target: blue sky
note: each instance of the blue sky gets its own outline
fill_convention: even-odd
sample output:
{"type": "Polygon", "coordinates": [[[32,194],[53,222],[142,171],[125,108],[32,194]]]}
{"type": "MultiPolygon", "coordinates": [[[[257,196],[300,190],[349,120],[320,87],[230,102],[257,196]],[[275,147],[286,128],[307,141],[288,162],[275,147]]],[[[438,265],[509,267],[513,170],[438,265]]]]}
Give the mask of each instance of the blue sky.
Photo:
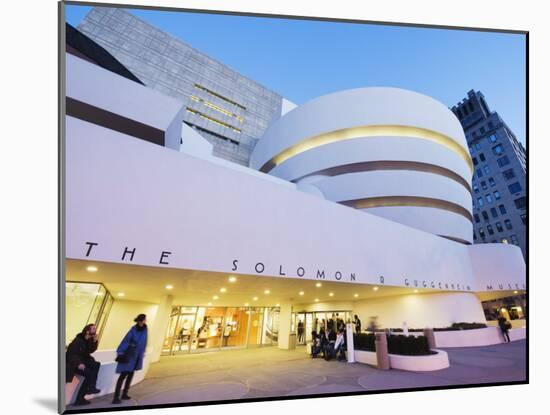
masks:
{"type": "MultiPolygon", "coordinates": [[[[410,89],[433,97],[450,107],[462,99],[470,89],[482,91],[491,109],[499,113],[521,142],[525,144],[525,76],[525,35],[358,24],[276,19],[146,10],[130,10],[133,14],[175,36],[298,104],[303,103],[315,97],[339,90],[367,86],[389,86],[410,89]]],[[[76,27],[91,7],[70,5],[66,10],[67,21],[76,27]]]]}

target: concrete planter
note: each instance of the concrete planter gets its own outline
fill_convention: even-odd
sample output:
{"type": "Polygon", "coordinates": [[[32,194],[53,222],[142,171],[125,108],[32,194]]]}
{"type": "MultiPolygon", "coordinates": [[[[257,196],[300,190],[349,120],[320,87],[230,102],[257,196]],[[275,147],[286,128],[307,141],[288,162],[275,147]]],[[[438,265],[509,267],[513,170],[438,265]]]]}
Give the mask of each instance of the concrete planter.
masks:
{"type": "MultiPolygon", "coordinates": [[[[434,349],[438,353],[436,354],[423,356],[410,356],[390,354],[389,356],[391,369],[396,369],[410,371],[431,371],[443,369],[449,367],[449,361],[447,353],[445,351],[434,349]]],[[[377,367],[377,361],[376,352],[355,350],[354,355],[356,362],[377,367]]]]}
{"type": "Polygon", "coordinates": [[[354,352],[355,362],[366,364],[374,366],[377,366],[377,359],[376,352],[370,351],[355,350],[354,352]]]}
{"type": "MultiPolygon", "coordinates": [[[[108,394],[113,393],[119,376],[115,371],[117,364],[115,360],[116,354],[115,350],[96,351],[92,356],[101,364],[97,381],[97,387],[102,391],[98,394],[92,395],[87,395],[87,399],[90,399],[108,394]]],[[[74,376],[72,382],[65,384],[65,399],[66,405],[73,404],[76,397],[76,392],[84,379],[80,376],[74,376]]],[[[143,380],[148,369],[152,350],[148,348],[144,356],[143,369],[136,372],[132,380],[132,386],[143,380]]]]}
{"type": "Polygon", "coordinates": [[[396,369],[408,371],[432,371],[444,369],[449,367],[449,360],[446,352],[438,349],[432,349],[438,354],[419,356],[411,356],[390,354],[390,365],[392,369],[396,369]]]}
{"type": "MultiPolygon", "coordinates": [[[[504,342],[502,335],[498,327],[489,327],[485,328],[469,330],[447,331],[439,331],[434,333],[436,346],[441,348],[452,347],[468,347],[485,346],[499,344],[504,342]]],[[[526,337],[526,328],[513,328],[508,332],[512,341],[522,339],[526,337]]]]}

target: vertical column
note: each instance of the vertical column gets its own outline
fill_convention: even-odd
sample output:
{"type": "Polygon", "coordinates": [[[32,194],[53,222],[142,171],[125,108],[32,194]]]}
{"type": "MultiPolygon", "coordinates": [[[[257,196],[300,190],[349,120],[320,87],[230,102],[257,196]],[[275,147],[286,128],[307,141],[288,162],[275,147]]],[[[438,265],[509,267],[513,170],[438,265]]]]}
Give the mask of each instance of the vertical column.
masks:
{"type": "Polygon", "coordinates": [[[355,362],[354,357],[354,342],[353,333],[354,329],[352,323],[347,323],[346,326],[346,332],[347,354],[347,359],[348,363],[353,363],[355,362]]]}
{"type": "Polygon", "coordinates": [[[436,347],[436,345],[434,331],[432,328],[425,328],[423,333],[427,340],[429,348],[431,349],[435,349],[436,347]]]}
{"type": "Polygon", "coordinates": [[[290,303],[281,303],[280,306],[279,323],[278,344],[278,348],[283,349],[291,349],[295,348],[295,340],[290,339],[291,331],[291,325],[292,307],[290,303]]]}
{"type": "Polygon", "coordinates": [[[150,361],[152,363],[159,361],[161,353],[167,326],[170,316],[172,308],[173,299],[172,295],[167,295],[162,297],[158,307],[158,310],[150,332],[150,344],[153,348],[153,349],[150,361]]]}
{"type": "Polygon", "coordinates": [[[390,370],[390,361],[388,351],[388,347],[386,333],[382,332],[377,332],[379,333],[375,333],[375,346],[377,361],[377,365],[378,369],[385,370],[390,370]]]}

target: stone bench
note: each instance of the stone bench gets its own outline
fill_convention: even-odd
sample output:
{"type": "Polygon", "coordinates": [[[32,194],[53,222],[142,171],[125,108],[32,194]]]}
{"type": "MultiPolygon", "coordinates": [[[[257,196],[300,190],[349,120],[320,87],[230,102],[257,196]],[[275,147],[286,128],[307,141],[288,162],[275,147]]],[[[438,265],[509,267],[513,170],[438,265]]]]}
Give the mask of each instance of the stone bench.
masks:
{"type": "MultiPolygon", "coordinates": [[[[86,395],[87,399],[93,399],[93,398],[109,394],[114,392],[118,375],[116,371],[117,362],[114,360],[116,357],[116,350],[100,350],[91,355],[101,364],[98,375],[97,382],[97,387],[102,392],[92,395],[86,395]]],[[[70,405],[74,403],[78,390],[83,382],[84,378],[79,375],[75,375],[70,383],[65,383],[65,404],[70,405]]],[[[143,380],[147,372],[151,355],[151,350],[149,347],[144,355],[143,369],[135,372],[132,382],[132,386],[143,380]]]]}

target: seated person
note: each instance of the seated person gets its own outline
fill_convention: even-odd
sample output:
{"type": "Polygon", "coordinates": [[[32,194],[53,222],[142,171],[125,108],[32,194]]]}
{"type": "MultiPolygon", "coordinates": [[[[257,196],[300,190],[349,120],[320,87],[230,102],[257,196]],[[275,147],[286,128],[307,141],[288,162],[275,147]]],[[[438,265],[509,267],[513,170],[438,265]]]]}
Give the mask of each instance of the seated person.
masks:
{"type": "Polygon", "coordinates": [[[97,350],[98,344],[96,329],[95,324],[87,324],[84,328],[67,347],[66,356],[66,382],[70,383],[75,375],[79,375],[84,377],[84,381],[78,391],[75,401],[75,405],[83,405],[91,403],[85,399],[85,394],[96,394],[101,391],[95,387],[100,366],[91,355],[97,350]]]}
{"type": "Polygon", "coordinates": [[[320,337],[317,333],[316,331],[312,331],[312,339],[311,352],[312,358],[315,358],[321,351],[321,341],[320,337]]]}
{"type": "Polygon", "coordinates": [[[338,332],[334,347],[335,351],[335,356],[338,356],[338,360],[340,361],[347,360],[346,357],[346,345],[344,329],[343,331],[342,329],[338,332]]]}
{"type": "Polygon", "coordinates": [[[335,353],[335,344],[337,336],[335,331],[331,328],[329,328],[329,331],[327,337],[327,343],[325,349],[325,355],[324,353],[325,360],[329,360],[334,357],[336,356],[335,353]]]}

